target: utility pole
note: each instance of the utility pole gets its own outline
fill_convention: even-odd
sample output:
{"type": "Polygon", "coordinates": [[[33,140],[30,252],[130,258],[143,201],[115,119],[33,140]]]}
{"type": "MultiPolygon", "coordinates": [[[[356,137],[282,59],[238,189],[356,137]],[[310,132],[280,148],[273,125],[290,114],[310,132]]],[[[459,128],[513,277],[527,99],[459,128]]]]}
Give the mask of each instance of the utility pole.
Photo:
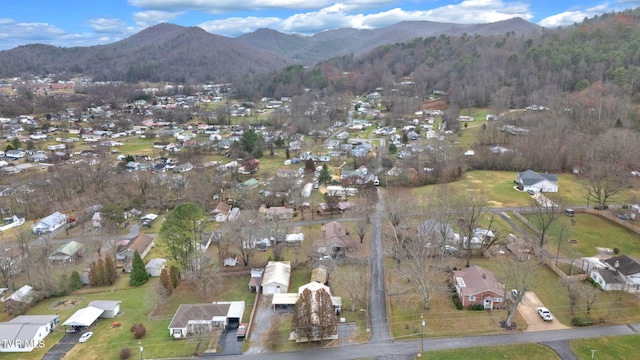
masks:
{"type": "Polygon", "coordinates": [[[421,323],[422,327],[421,336],[421,344],[420,355],[421,357],[424,350],[424,329],[426,324],[422,313],[421,316],[421,323]]]}

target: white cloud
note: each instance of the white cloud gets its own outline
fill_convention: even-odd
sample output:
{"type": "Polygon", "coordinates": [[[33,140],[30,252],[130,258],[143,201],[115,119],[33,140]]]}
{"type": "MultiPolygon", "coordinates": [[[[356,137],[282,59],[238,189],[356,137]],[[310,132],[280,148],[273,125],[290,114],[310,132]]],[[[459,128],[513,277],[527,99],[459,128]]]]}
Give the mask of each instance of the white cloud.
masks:
{"type": "Polygon", "coordinates": [[[123,31],[126,27],[126,23],[124,21],[117,19],[95,18],[96,19],[91,19],[87,21],[92,28],[96,33],[123,33],[123,31]]]}
{"type": "Polygon", "coordinates": [[[539,25],[552,28],[553,27],[573,25],[574,23],[578,23],[582,21],[586,18],[589,18],[602,13],[609,11],[608,4],[603,4],[597,6],[586,9],[583,11],[578,10],[565,12],[548,17],[540,21],[539,25]]]}
{"type": "MultiPolygon", "coordinates": [[[[246,0],[242,1],[234,0],[129,0],[130,4],[141,9],[174,11],[179,10],[191,10],[212,13],[220,13],[236,11],[252,11],[281,9],[294,10],[298,9],[311,10],[321,9],[330,6],[336,2],[335,0],[246,0]]],[[[353,11],[397,3],[397,0],[344,0],[339,3],[345,5],[353,11]]]]}
{"type": "Polygon", "coordinates": [[[173,12],[154,10],[150,10],[148,11],[138,12],[133,15],[133,17],[137,25],[141,28],[145,28],[159,23],[166,22],[175,18],[183,14],[183,12],[173,12]]]}
{"type": "Polygon", "coordinates": [[[199,25],[198,26],[208,32],[219,35],[230,36],[235,36],[252,32],[260,28],[275,28],[281,23],[282,19],[274,17],[247,17],[245,18],[230,18],[222,20],[215,20],[206,22],[199,25]]]}
{"type": "Polygon", "coordinates": [[[220,20],[205,23],[201,27],[210,32],[223,35],[234,36],[253,31],[259,28],[267,26],[279,31],[311,34],[330,29],[345,27],[350,27],[358,29],[369,29],[387,26],[403,21],[411,20],[416,21],[425,20],[441,22],[464,23],[484,23],[500,21],[515,17],[521,17],[528,20],[533,18],[528,5],[518,2],[506,2],[499,0],[467,0],[460,3],[422,11],[408,11],[398,8],[367,14],[351,12],[355,3],[361,5],[367,2],[347,1],[330,5],[317,11],[295,14],[285,19],[270,18],[265,22],[260,22],[257,17],[220,20]]]}
{"type": "Polygon", "coordinates": [[[15,39],[39,41],[45,40],[49,40],[58,38],[66,33],[65,31],[55,26],[45,23],[18,23],[6,21],[0,24],[0,38],[11,38],[15,39]]]}

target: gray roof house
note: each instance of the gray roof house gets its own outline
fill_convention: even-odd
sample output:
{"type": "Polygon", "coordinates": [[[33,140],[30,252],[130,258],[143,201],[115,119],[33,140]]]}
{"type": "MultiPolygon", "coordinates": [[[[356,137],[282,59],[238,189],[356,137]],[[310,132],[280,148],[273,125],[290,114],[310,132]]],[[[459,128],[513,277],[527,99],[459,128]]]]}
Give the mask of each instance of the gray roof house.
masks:
{"type": "Polygon", "coordinates": [[[522,191],[527,191],[531,190],[537,192],[558,192],[559,187],[557,175],[553,174],[540,174],[532,170],[527,170],[517,174],[515,181],[517,184],[517,188],[522,191]]]}
{"type": "Polygon", "coordinates": [[[453,243],[455,239],[456,235],[452,229],[451,225],[443,223],[433,219],[429,219],[420,223],[417,227],[418,234],[423,237],[428,241],[434,244],[449,243],[453,243]]]}
{"type": "Polygon", "coordinates": [[[598,283],[603,290],[624,290],[630,292],[640,292],[640,263],[626,255],[619,255],[603,261],[607,266],[607,270],[592,270],[590,274],[591,278],[598,283]]]}
{"type": "Polygon", "coordinates": [[[61,261],[65,262],[74,260],[76,256],[80,253],[83,248],[83,244],[75,241],[71,241],[62,245],[56,249],[53,253],[49,255],[48,260],[51,261],[61,261]]]}
{"type": "Polygon", "coordinates": [[[31,227],[34,234],[39,235],[52,232],[66,224],[68,216],[57,211],[52,214],[41,220],[31,227]]]}
{"type": "Polygon", "coordinates": [[[230,306],[229,304],[181,304],[175,314],[171,322],[168,327],[170,335],[175,338],[187,337],[188,335],[202,331],[212,331],[215,326],[226,328],[227,322],[227,316],[230,306]]]}
{"type": "Polygon", "coordinates": [[[54,327],[59,323],[59,315],[21,315],[9,321],[0,323],[0,332],[1,336],[0,345],[0,352],[30,352],[36,348],[44,347],[44,339],[48,334],[52,332],[54,327]]]}

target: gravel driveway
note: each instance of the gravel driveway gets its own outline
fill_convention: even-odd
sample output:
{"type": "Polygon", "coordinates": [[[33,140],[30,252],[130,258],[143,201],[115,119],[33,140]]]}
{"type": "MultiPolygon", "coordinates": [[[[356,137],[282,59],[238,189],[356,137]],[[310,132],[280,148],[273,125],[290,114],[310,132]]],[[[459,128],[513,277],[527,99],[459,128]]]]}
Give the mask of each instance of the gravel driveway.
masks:
{"type": "MultiPolygon", "coordinates": [[[[524,331],[529,332],[551,330],[569,329],[569,327],[561,323],[556,319],[546,322],[541,318],[537,312],[537,307],[544,307],[544,305],[538,298],[534,292],[526,292],[522,300],[518,306],[518,312],[527,323],[527,329],[524,331]]],[[[552,309],[549,310],[553,313],[552,309]]]]}

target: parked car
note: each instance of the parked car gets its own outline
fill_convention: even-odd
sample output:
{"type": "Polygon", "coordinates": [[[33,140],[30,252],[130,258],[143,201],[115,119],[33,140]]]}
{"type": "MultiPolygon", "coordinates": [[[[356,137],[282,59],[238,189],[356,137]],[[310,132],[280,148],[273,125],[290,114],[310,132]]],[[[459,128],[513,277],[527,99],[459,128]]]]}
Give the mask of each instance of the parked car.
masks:
{"type": "Polygon", "coordinates": [[[527,190],[527,192],[528,194],[533,196],[535,193],[533,190],[527,190]]]}
{"type": "Polygon", "coordinates": [[[540,307],[537,309],[538,313],[544,321],[551,321],[553,320],[553,316],[551,313],[547,308],[543,307],[540,307]]]}
{"type": "Polygon", "coordinates": [[[79,339],[79,343],[83,343],[87,341],[93,334],[93,332],[87,332],[83,334],[82,335],[79,339]]]}
{"type": "Polygon", "coordinates": [[[244,339],[246,335],[247,328],[247,324],[246,323],[242,323],[238,326],[237,331],[237,338],[240,339],[244,339]]]}

